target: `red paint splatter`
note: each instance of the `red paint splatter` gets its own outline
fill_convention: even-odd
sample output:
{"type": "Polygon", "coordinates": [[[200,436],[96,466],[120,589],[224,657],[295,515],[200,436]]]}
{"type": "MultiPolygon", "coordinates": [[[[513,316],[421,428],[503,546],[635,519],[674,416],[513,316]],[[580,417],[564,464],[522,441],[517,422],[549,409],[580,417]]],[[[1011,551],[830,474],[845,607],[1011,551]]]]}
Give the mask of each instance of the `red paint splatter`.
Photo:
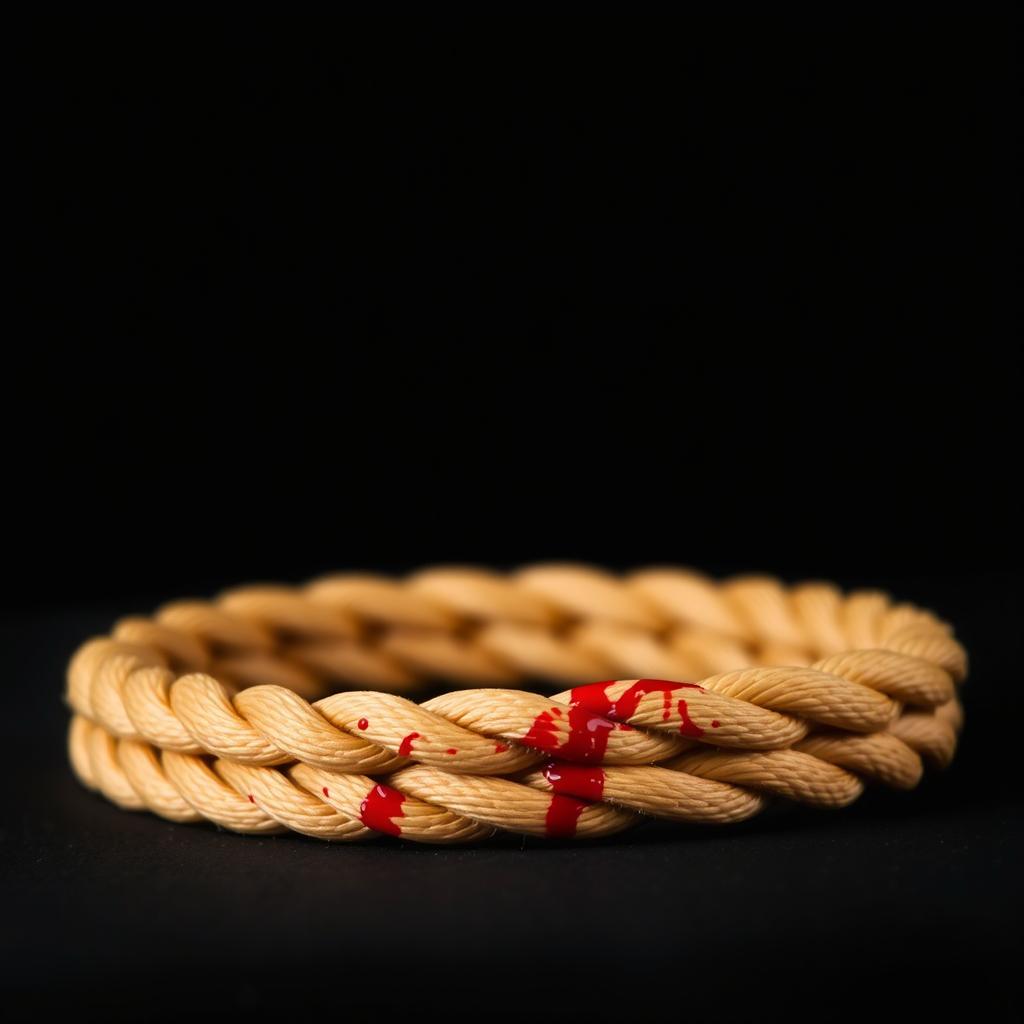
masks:
{"type": "Polygon", "coordinates": [[[559,743],[559,730],[551,716],[556,709],[548,709],[537,716],[522,742],[528,745],[547,752],[554,753],[567,760],[589,762],[599,762],[603,760],[610,732],[616,728],[615,724],[583,707],[572,706],[568,710],[568,735],[564,742],[559,743]]]}
{"type": "Polygon", "coordinates": [[[359,720],[357,724],[360,730],[365,730],[368,726],[368,720],[364,717],[359,720]]]}
{"type": "Polygon", "coordinates": [[[712,720],[711,725],[711,727],[716,729],[720,727],[720,723],[721,724],[719,720],[712,720]]]}
{"type": "Polygon", "coordinates": [[[689,715],[688,708],[685,700],[681,699],[678,702],[678,713],[681,719],[680,730],[681,735],[691,738],[698,738],[704,735],[705,730],[692,721],[689,715]]]}
{"type": "Polygon", "coordinates": [[[605,771],[598,767],[552,762],[544,767],[543,774],[550,784],[555,793],[574,796],[592,801],[602,800],[605,778],[605,771]]]}
{"type": "Polygon", "coordinates": [[[402,806],[406,798],[403,794],[383,784],[377,784],[369,792],[360,805],[360,820],[369,827],[380,832],[396,836],[401,835],[401,827],[392,819],[405,817],[402,806]]]}
{"type": "Polygon", "coordinates": [[[251,803],[255,804],[255,800],[253,794],[248,794],[248,799],[251,803]]]}
{"type": "Polygon", "coordinates": [[[545,711],[536,717],[529,730],[522,741],[528,745],[544,750],[556,750],[558,746],[558,731],[549,711],[545,711]]]}
{"type": "Polygon", "coordinates": [[[325,797],[329,797],[329,791],[327,787],[323,787],[322,791],[325,797]]]}
{"type": "Polygon", "coordinates": [[[569,736],[559,752],[566,759],[572,761],[601,762],[605,753],[610,732],[616,728],[615,724],[602,717],[593,715],[587,708],[569,708],[569,736]]]}
{"type": "Polygon", "coordinates": [[[412,742],[420,737],[419,732],[412,732],[403,738],[399,747],[398,754],[401,756],[409,756],[412,750],[412,742]]]}
{"type": "Polygon", "coordinates": [[[448,748],[446,752],[449,755],[453,755],[457,754],[457,748],[448,748]]]}
{"type": "Polygon", "coordinates": [[[508,745],[500,742],[495,743],[495,752],[500,754],[506,752],[510,749],[508,745]]]}
{"type": "Polygon", "coordinates": [[[550,804],[545,819],[545,827],[546,835],[550,838],[571,838],[575,836],[579,818],[583,811],[589,805],[584,801],[557,793],[552,795],[550,804]]]}
{"type": "MultiPolygon", "coordinates": [[[[590,712],[612,720],[628,719],[634,715],[644,697],[651,693],[661,693],[663,700],[663,721],[671,719],[671,704],[674,691],[684,687],[703,691],[704,687],[694,683],[651,679],[639,679],[627,688],[616,700],[612,701],[607,694],[607,689],[614,681],[600,682],[574,688],[571,692],[570,705],[575,708],[583,708],[590,712]]],[[[682,722],[679,730],[684,736],[696,737],[702,735],[704,730],[695,724],[689,717],[685,702],[680,700],[678,709],[682,722]]]]}

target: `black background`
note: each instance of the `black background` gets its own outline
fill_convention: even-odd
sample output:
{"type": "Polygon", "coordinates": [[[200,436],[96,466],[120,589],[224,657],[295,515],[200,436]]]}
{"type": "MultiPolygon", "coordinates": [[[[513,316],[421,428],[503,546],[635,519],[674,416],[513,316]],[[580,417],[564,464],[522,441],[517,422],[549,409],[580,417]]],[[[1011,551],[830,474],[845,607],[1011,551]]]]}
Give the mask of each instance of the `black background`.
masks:
{"type": "Polygon", "coordinates": [[[956,1007],[1010,1020],[1021,1005],[1012,971],[1020,906],[1012,731],[1020,707],[1016,602],[1019,208],[1015,22],[997,7],[968,17],[726,14],[679,19],[503,15],[496,19],[53,16],[13,24],[19,70],[9,97],[17,187],[13,316],[5,350],[6,556],[7,744],[20,758],[4,845],[14,861],[4,976],[13,999],[135,1018],[225,1011],[411,1012],[422,1003],[473,1018],[713,1014],[721,1019],[869,1012],[875,1017],[956,1007]],[[401,573],[437,561],[509,566],[554,557],[623,568],[657,561],[882,586],[953,619],[973,658],[968,730],[955,769],[905,796],[873,792],[839,816],[791,810],[715,835],[658,828],[585,848],[528,841],[437,853],[388,843],[343,850],[296,838],[253,840],[121,813],[73,783],[62,752],[61,668],[76,644],[123,614],[251,579],[295,580],[346,567],[401,573]]]}

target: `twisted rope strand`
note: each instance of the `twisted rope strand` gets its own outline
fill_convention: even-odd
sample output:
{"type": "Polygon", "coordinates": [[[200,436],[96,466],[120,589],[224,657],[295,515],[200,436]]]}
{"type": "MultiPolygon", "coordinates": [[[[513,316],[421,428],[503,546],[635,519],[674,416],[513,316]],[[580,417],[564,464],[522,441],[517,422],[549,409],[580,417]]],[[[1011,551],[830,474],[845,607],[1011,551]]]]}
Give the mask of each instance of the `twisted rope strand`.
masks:
{"type": "Polygon", "coordinates": [[[148,810],[176,823],[204,821],[242,833],[298,832],[327,840],[356,841],[388,834],[426,843],[471,843],[501,830],[550,837],[595,837],[617,833],[651,816],[680,822],[725,824],[750,818],[776,797],[824,808],[846,806],[870,783],[910,790],[920,781],[925,763],[944,768],[952,759],[963,717],[956,690],[967,674],[967,658],[949,626],[927,611],[869,590],[845,595],[828,583],[805,583],[788,588],[768,577],[743,577],[717,584],[691,571],[662,566],[617,577],[587,565],[530,565],[506,576],[476,568],[433,567],[399,581],[362,574],[332,576],[297,588],[264,585],[235,588],[213,601],[175,601],[148,618],[130,617],[79,647],[68,667],[66,699],[73,713],[67,738],[71,766],[81,782],[126,810],[148,810]],[[456,687],[421,703],[410,699],[436,679],[456,687]],[[546,696],[521,688],[530,681],[567,688],[546,696]]]}

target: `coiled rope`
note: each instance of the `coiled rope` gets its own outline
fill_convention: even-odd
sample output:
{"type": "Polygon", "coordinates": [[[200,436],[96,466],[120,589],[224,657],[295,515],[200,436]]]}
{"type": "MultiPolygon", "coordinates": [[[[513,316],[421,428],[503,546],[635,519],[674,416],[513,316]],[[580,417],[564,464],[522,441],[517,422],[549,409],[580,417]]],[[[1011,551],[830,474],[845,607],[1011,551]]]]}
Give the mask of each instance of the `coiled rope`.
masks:
{"type": "Polygon", "coordinates": [[[719,583],[677,567],[648,569],[617,577],[590,566],[530,565],[506,576],[470,568],[431,568],[399,581],[370,575],[337,575],[297,588],[261,585],[230,590],[213,601],[172,602],[148,618],[128,618],[81,646],[68,665],[66,700],[73,712],[68,738],[71,764],[80,781],[126,810],[148,810],[175,822],[209,821],[242,834],[293,831],[328,840],[362,840],[385,834],[428,843],[468,843],[502,830],[539,836],[598,837],[624,830],[648,816],[682,822],[729,823],[749,818],[774,797],[826,808],[850,804],[868,782],[907,790],[919,783],[924,762],[943,767],[952,760],[962,719],[956,688],[966,675],[967,658],[949,626],[930,612],[872,590],[843,594],[826,582],[786,587],[770,577],[742,577],[719,583]],[[409,697],[442,680],[450,691],[417,704],[409,697]],[[547,696],[521,688],[531,680],[562,690],[547,696]]]}

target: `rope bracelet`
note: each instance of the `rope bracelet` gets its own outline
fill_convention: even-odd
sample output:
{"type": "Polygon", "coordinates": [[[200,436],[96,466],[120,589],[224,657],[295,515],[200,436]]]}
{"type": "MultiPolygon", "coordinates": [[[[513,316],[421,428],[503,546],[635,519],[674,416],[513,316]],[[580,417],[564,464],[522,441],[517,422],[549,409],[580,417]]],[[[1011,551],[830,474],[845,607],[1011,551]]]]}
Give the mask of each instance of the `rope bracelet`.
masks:
{"type": "Polygon", "coordinates": [[[613,834],[651,817],[690,823],[728,823],[750,818],[774,796],[828,809],[853,802],[867,781],[906,790],[920,781],[924,762],[944,768],[952,759],[963,717],[955,690],[966,674],[966,655],[949,626],[927,611],[871,590],[844,594],[826,582],[785,586],[769,577],[741,577],[717,583],[686,569],[654,568],[617,576],[586,566],[545,563],[503,575],[474,568],[430,568],[399,581],[364,574],[334,575],[298,588],[260,585],[230,590],[212,602],[180,601],[163,606],[152,618],[127,618],[79,648],[69,664],[66,699],[73,712],[68,739],[71,764],[80,781],[126,810],[148,810],[174,822],[210,821],[235,832],[267,834],[291,830],[327,840],[363,840],[384,834],[432,844],[479,841],[500,830],[537,836],[590,838],[613,834]],[[440,680],[448,690],[421,703],[408,699],[440,680]],[[520,687],[533,679],[562,691],[546,696],[520,687]]]}

